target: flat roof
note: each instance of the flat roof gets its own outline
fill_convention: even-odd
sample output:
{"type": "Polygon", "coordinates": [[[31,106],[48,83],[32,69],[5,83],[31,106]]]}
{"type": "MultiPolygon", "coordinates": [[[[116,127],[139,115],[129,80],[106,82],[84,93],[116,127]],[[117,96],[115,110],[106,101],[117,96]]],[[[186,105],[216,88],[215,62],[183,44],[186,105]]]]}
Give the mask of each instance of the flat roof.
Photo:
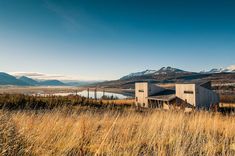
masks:
{"type": "Polygon", "coordinates": [[[212,81],[186,81],[182,82],[177,82],[174,84],[191,84],[202,85],[206,83],[210,82],[212,81]]]}
{"type": "Polygon", "coordinates": [[[154,96],[150,96],[146,98],[150,100],[155,100],[166,101],[170,101],[176,98],[176,95],[174,94],[170,94],[172,95],[168,95],[154,96]]]}

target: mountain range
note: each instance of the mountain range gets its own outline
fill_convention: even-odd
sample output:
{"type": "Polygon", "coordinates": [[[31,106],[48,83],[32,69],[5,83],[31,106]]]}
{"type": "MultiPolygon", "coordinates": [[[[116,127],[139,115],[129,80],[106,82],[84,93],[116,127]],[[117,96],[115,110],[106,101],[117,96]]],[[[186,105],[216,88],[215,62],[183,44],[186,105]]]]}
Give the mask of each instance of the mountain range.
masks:
{"type": "Polygon", "coordinates": [[[235,64],[225,68],[221,68],[217,69],[215,68],[208,71],[194,72],[186,71],[181,69],[170,67],[163,67],[158,70],[145,70],[141,72],[137,72],[126,75],[117,80],[100,82],[96,81],[92,82],[80,81],[70,81],[48,80],[36,80],[25,76],[17,77],[11,75],[0,71],[0,85],[5,85],[28,86],[84,86],[88,85],[100,87],[117,87],[126,88],[133,87],[134,83],[140,81],[152,81],[162,83],[171,83],[181,81],[201,80],[203,79],[207,80],[226,81],[231,81],[229,80],[235,81],[235,64]]]}
{"type": "Polygon", "coordinates": [[[101,81],[85,81],[67,80],[62,80],[64,81],[56,80],[47,80],[35,79],[25,76],[14,76],[4,72],[0,72],[0,85],[5,85],[22,86],[82,86],[97,83],[101,81]]]}
{"type": "Polygon", "coordinates": [[[0,85],[15,85],[24,86],[28,85],[26,82],[16,78],[16,77],[13,76],[3,72],[0,72],[0,85]]]}
{"type": "Polygon", "coordinates": [[[235,65],[231,65],[231,66],[224,68],[214,68],[210,70],[205,72],[206,71],[201,71],[201,73],[235,73],[235,65]]]}
{"type": "MultiPolygon", "coordinates": [[[[186,74],[190,73],[193,74],[197,74],[197,72],[193,72],[185,71],[181,69],[175,68],[169,66],[167,67],[163,67],[158,70],[147,70],[140,72],[132,73],[122,77],[121,80],[131,79],[132,78],[146,76],[150,76],[163,75],[180,74],[186,74]]],[[[223,73],[235,73],[235,65],[231,65],[231,66],[224,68],[218,68],[220,69],[214,68],[208,71],[202,71],[198,73],[201,74],[206,74],[223,73]]]]}
{"type": "Polygon", "coordinates": [[[18,77],[18,78],[6,73],[2,72],[0,72],[0,85],[7,85],[24,86],[65,86],[69,85],[58,80],[48,80],[38,81],[25,76],[18,77]]]}
{"type": "Polygon", "coordinates": [[[134,87],[135,82],[147,81],[155,83],[172,83],[190,81],[196,81],[201,80],[219,82],[219,83],[224,82],[222,83],[229,82],[234,82],[235,84],[235,65],[226,68],[214,69],[208,71],[196,72],[186,71],[181,69],[170,67],[163,67],[158,70],[145,70],[141,72],[132,73],[122,77],[120,79],[111,81],[107,81],[99,83],[95,85],[96,87],[115,88],[129,89],[134,87]]]}
{"type": "Polygon", "coordinates": [[[189,72],[180,69],[174,68],[167,66],[169,67],[163,67],[158,70],[147,70],[140,72],[132,73],[121,78],[121,80],[131,79],[132,78],[144,76],[159,75],[173,74],[182,73],[187,73],[189,72]]]}

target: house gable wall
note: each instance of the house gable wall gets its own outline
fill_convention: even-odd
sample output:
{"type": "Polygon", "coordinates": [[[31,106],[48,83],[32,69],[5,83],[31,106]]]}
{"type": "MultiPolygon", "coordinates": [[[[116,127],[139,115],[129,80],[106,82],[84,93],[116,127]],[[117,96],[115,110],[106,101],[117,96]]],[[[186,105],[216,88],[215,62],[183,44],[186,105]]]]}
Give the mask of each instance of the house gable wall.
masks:
{"type": "Polygon", "coordinates": [[[148,93],[148,83],[146,82],[142,82],[144,83],[136,83],[135,86],[135,100],[136,106],[147,107],[148,107],[148,99],[147,101],[148,93]]]}
{"type": "Polygon", "coordinates": [[[195,84],[176,84],[176,97],[177,97],[191,105],[196,106],[196,91],[195,84]]]}

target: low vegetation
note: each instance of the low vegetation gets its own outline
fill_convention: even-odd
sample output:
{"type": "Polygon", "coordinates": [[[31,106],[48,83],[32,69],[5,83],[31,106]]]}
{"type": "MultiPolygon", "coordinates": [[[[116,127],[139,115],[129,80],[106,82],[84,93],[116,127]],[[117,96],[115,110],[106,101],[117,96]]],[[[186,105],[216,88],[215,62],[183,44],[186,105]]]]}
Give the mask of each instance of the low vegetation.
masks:
{"type": "Polygon", "coordinates": [[[209,156],[214,155],[231,156],[235,155],[235,116],[209,112],[197,112],[185,113],[181,111],[170,111],[143,109],[137,109],[131,106],[132,100],[129,100],[129,104],[124,104],[125,100],[113,101],[99,101],[89,100],[78,96],[58,97],[39,97],[20,95],[13,95],[5,94],[0,96],[0,155],[6,156],[11,155],[65,155],[69,156],[78,155],[149,155],[195,156],[193,155],[209,156]]]}
{"type": "Polygon", "coordinates": [[[135,102],[132,100],[100,100],[88,99],[84,97],[74,95],[68,96],[48,96],[44,97],[40,96],[32,96],[20,94],[0,94],[0,109],[9,110],[30,110],[51,109],[67,107],[81,106],[85,106],[99,108],[113,107],[118,108],[122,108],[129,107],[135,102]]]}
{"type": "Polygon", "coordinates": [[[107,110],[105,113],[95,112],[91,109],[86,111],[79,111],[79,108],[69,113],[64,110],[57,110],[40,112],[36,111],[1,111],[0,114],[0,136],[1,142],[0,151],[0,155],[92,155],[170,155],[174,156],[197,155],[229,155],[233,156],[235,153],[235,116],[223,116],[219,114],[214,114],[206,112],[199,112],[190,114],[186,114],[182,112],[176,112],[152,111],[148,110],[144,111],[139,111],[131,109],[121,111],[107,110]]]}

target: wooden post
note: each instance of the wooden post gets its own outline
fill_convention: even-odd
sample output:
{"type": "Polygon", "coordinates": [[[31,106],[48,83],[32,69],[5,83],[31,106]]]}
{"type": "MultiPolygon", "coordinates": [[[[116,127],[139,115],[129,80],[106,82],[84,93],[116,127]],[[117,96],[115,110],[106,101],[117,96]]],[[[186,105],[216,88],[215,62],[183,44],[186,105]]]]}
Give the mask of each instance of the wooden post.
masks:
{"type": "Polygon", "coordinates": [[[89,87],[87,90],[88,94],[87,97],[89,100],[89,87]]]}
{"type": "Polygon", "coordinates": [[[95,88],[94,95],[95,100],[97,100],[97,88],[95,88]]]}

